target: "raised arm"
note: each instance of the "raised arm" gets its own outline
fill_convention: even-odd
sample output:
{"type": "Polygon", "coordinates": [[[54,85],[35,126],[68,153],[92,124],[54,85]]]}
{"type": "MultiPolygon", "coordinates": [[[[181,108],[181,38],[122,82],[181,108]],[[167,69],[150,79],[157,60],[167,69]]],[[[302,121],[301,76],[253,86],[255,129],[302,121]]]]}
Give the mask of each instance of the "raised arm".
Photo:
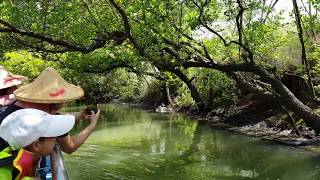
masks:
{"type": "Polygon", "coordinates": [[[88,118],[90,120],[90,124],[87,127],[77,134],[73,136],[69,135],[68,135],[64,137],[59,137],[57,140],[63,152],[70,154],[77,150],[86,140],[89,136],[94,130],[97,124],[98,120],[100,116],[100,110],[99,108],[96,114],[92,111],[90,115],[85,118],[88,118]]]}

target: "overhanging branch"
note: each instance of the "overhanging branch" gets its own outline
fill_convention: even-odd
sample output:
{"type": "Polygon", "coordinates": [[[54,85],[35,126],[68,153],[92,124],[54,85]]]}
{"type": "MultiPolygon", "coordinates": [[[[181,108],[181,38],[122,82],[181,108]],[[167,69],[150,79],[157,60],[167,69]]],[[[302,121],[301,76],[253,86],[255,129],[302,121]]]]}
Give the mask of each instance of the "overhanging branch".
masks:
{"type": "Polygon", "coordinates": [[[128,37],[130,41],[133,45],[139,52],[139,54],[143,56],[145,55],[145,51],[144,50],[136,41],[133,37],[131,33],[131,28],[128,17],[125,12],[115,1],[116,0],[109,0],[109,1],[111,4],[116,10],[120,15],[123,21],[124,29],[125,32],[127,37],[128,37]]]}
{"type": "MultiPolygon", "coordinates": [[[[41,40],[42,42],[46,42],[50,44],[56,46],[62,47],[66,48],[62,51],[66,52],[69,51],[69,52],[76,51],[86,54],[91,52],[97,49],[104,47],[108,41],[114,41],[116,45],[120,44],[124,43],[123,42],[126,38],[126,34],[122,33],[121,31],[117,31],[104,33],[97,34],[97,35],[94,39],[93,37],[91,44],[87,45],[81,45],[74,43],[68,41],[64,39],[54,37],[40,33],[31,31],[28,31],[24,29],[16,27],[2,19],[0,19],[0,24],[5,27],[0,27],[0,32],[7,33],[11,33],[32,38],[41,40]]],[[[46,50],[49,51],[51,50],[46,50]]]]}

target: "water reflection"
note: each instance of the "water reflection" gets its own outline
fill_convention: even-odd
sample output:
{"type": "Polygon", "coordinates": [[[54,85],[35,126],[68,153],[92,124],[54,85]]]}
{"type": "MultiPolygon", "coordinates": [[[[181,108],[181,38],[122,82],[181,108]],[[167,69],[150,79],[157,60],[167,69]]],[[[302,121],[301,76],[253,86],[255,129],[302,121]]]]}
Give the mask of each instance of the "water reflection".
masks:
{"type": "MultiPolygon", "coordinates": [[[[88,140],[78,151],[70,156],[65,156],[66,164],[70,174],[71,180],[110,179],[219,179],[288,179],[292,180],[299,179],[317,179],[320,175],[319,167],[320,163],[318,156],[298,150],[272,144],[237,134],[211,129],[205,126],[201,126],[187,117],[175,114],[159,114],[143,112],[135,108],[121,107],[114,105],[104,105],[103,110],[103,118],[94,134],[88,140]]],[[[77,129],[82,129],[81,124],[77,129]]]]}

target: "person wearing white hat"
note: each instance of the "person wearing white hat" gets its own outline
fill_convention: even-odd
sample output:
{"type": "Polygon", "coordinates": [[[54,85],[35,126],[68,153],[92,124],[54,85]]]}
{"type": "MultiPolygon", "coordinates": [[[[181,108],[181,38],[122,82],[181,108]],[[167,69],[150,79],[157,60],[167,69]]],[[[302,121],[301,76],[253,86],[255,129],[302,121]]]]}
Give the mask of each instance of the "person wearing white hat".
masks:
{"type": "MultiPolygon", "coordinates": [[[[63,105],[66,102],[72,101],[80,98],[85,94],[81,87],[66,82],[54,68],[49,67],[42,71],[40,75],[31,83],[20,87],[16,90],[13,93],[16,99],[16,102],[8,106],[4,111],[0,113],[0,123],[6,116],[15,111],[19,109],[28,108],[32,108],[41,110],[46,112],[50,114],[57,114],[57,112],[63,105]]],[[[86,115],[84,110],[76,114],[76,119],[85,119],[90,121],[90,124],[80,132],[73,136],[66,134],[58,138],[57,141],[60,146],[62,151],[69,154],[73,152],[80,147],[94,130],[97,124],[100,115],[100,111],[99,109],[96,114],[93,111],[91,115],[86,115]]],[[[0,145],[1,147],[1,140],[0,145]]]]}
{"type": "Polygon", "coordinates": [[[35,109],[26,108],[26,109],[17,110],[6,117],[0,125],[0,136],[8,145],[0,149],[0,180],[21,180],[34,179],[35,173],[35,168],[41,156],[50,154],[53,150],[57,137],[69,132],[75,124],[75,117],[72,115],[51,115],[43,111],[35,109]]]}
{"type": "Polygon", "coordinates": [[[0,106],[3,106],[8,105],[14,102],[15,100],[14,95],[12,94],[14,90],[16,90],[18,85],[22,84],[27,78],[25,76],[15,75],[11,74],[5,67],[0,65],[0,106]]]}

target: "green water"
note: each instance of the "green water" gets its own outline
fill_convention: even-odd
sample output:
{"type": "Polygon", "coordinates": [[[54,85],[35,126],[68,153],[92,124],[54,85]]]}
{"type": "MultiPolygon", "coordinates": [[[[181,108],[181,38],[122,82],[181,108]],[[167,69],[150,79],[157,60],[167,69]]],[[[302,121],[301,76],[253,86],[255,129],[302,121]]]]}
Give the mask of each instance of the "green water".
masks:
{"type": "MultiPolygon", "coordinates": [[[[243,179],[294,180],[303,180],[320,179],[320,156],[286,146],[275,145],[269,142],[225,131],[211,129],[205,126],[199,126],[196,122],[185,116],[176,114],[165,114],[144,112],[136,108],[114,105],[105,105],[101,108],[104,112],[96,130],[85,143],[72,155],[65,155],[65,161],[71,180],[129,179],[148,180],[185,180],[194,179],[239,180],[243,179]]],[[[82,128],[78,125],[76,131],[82,128]]]]}

